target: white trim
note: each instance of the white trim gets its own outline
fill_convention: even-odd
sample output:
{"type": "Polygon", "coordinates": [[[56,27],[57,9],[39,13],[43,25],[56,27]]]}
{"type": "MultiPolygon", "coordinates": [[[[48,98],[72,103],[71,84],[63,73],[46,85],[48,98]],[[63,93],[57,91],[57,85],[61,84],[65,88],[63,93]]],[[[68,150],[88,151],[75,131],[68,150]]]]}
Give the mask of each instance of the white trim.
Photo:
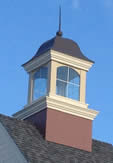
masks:
{"type": "Polygon", "coordinates": [[[40,98],[39,99],[34,101],[30,104],[26,105],[23,109],[18,112],[14,114],[13,113],[13,117],[17,118],[18,119],[22,119],[22,120],[36,113],[41,111],[42,110],[46,108],[46,97],[45,96],[40,98]]]}
{"type": "Polygon", "coordinates": [[[59,52],[52,50],[49,51],[40,56],[29,62],[24,65],[24,68],[28,73],[43,65],[44,64],[45,64],[51,60],[64,64],[77,68],[82,69],[86,71],[87,71],[92,67],[93,63],[91,62],[76,58],[77,57],[70,56],[70,55],[59,52]]]}
{"type": "Polygon", "coordinates": [[[77,106],[83,108],[88,108],[88,105],[90,104],[86,104],[79,101],[74,100],[70,98],[62,96],[55,94],[56,95],[50,94],[49,93],[49,98],[53,99],[54,101],[57,100],[57,102],[60,101],[64,104],[62,105],[70,104],[74,106],[77,106]]]}
{"type": "Polygon", "coordinates": [[[83,105],[80,106],[74,105],[68,102],[69,103],[67,103],[61,100],[63,99],[60,97],[60,100],[56,99],[52,97],[52,98],[47,97],[47,100],[48,108],[56,110],[67,113],[73,115],[74,115],[87,119],[94,120],[94,119],[98,113],[97,111],[86,108],[82,108],[81,106],[83,105]]]}
{"type": "Polygon", "coordinates": [[[99,112],[91,109],[88,109],[88,105],[86,104],[81,103],[77,101],[72,100],[67,98],[63,98],[65,97],[54,95],[56,96],[51,95],[50,96],[42,97],[39,99],[35,101],[30,105],[25,106],[23,110],[20,111],[13,115],[16,118],[20,119],[24,119],[32,115],[41,111],[42,110],[47,108],[56,110],[67,113],[73,115],[74,115],[87,119],[92,120],[96,117],[99,112]]]}
{"type": "Polygon", "coordinates": [[[67,54],[66,54],[52,50],[50,51],[51,57],[51,59],[58,62],[69,65],[70,66],[77,68],[82,69],[86,71],[87,71],[92,67],[93,63],[88,61],[83,60],[69,55],[67,54]]]}
{"type": "Polygon", "coordinates": [[[48,53],[45,53],[42,55],[38,57],[37,57],[33,60],[27,63],[23,66],[25,70],[29,73],[29,72],[33,71],[43,65],[46,64],[51,60],[50,51],[46,52],[48,53]]]}

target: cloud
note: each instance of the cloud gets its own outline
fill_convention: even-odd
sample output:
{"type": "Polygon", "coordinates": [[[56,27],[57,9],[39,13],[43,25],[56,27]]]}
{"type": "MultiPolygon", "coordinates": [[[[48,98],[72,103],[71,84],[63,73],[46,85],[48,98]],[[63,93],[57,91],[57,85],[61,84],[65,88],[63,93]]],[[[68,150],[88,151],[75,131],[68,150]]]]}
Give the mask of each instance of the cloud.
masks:
{"type": "Polygon", "coordinates": [[[75,9],[79,9],[80,7],[80,0],[72,0],[72,7],[75,9]]]}

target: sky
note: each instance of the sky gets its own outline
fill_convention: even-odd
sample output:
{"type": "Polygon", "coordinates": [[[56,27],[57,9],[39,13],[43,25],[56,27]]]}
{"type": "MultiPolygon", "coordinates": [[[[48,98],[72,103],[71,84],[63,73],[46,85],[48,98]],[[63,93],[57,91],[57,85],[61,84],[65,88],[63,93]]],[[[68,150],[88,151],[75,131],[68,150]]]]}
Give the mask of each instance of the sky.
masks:
{"type": "Polygon", "coordinates": [[[96,62],[87,74],[87,86],[86,101],[89,105],[89,108],[99,111],[99,114],[93,123],[93,138],[99,140],[113,144],[113,0],[68,0],[18,0],[1,0],[0,3],[0,113],[10,116],[21,109],[25,106],[27,102],[28,84],[28,74],[24,70],[21,65],[33,57],[36,52],[42,43],[51,38],[55,36],[58,29],[58,13],[59,5],[63,6],[62,7],[62,25],[63,37],[72,39],[78,44],[80,48],[84,55],[96,62]]]}

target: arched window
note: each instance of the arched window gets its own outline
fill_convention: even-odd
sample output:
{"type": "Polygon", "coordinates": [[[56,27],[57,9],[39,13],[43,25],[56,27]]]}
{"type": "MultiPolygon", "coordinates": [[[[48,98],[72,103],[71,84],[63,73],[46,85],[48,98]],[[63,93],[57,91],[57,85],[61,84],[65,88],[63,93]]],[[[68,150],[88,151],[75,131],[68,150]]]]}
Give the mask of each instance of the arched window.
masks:
{"type": "Polygon", "coordinates": [[[80,100],[80,76],[76,71],[71,68],[64,66],[60,66],[62,67],[58,67],[57,70],[57,74],[56,89],[56,94],[59,95],[70,98],[76,100],[80,100]]]}
{"type": "Polygon", "coordinates": [[[33,100],[35,100],[41,97],[42,96],[46,95],[47,93],[47,84],[48,72],[48,68],[46,67],[41,67],[41,69],[40,67],[36,73],[35,71],[34,77],[34,81],[33,96],[33,100]]]}

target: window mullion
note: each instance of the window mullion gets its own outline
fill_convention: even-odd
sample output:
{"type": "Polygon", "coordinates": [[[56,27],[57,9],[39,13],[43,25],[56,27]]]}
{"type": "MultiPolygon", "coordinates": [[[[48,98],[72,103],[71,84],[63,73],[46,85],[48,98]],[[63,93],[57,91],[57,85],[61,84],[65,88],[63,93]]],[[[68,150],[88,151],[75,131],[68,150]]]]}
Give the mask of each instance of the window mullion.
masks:
{"type": "Polygon", "coordinates": [[[69,78],[69,68],[68,66],[68,70],[67,79],[67,91],[66,92],[68,98],[68,90],[69,78]]]}
{"type": "MultiPolygon", "coordinates": [[[[73,73],[77,71],[72,72],[74,71],[71,72],[71,69],[68,65],[67,67],[67,73],[64,72],[66,71],[62,71],[62,75],[60,73],[60,75],[59,77],[57,74],[57,78],[56,81],[59,81],[59,84],[60,82],[62,87],[59,86],[59,89],[62,89],[63,86],[63,90],[61,90],[61,94],[59,90],[59,95],[65,96],[69,98],[76,99],[74,100],[79,100],[78,98],[78,94],[79,94],[81,93],[77,91],[80,91],[80,83],[78,83],[79,74],[77,77],[76,73],[73,73]],[[63,79],[60,79],[60,77],[61,75],[62,78],[63,79]],[[66,91],[64,92],[62,94],[62,91],[66,91]],[[64,76],[66,77],[63,77],[62,77],[63,75],[64,76]],[[77,78],[75,81],[76,76],[77,78]],[[72,79],[72,83],[71,81],[72,79]]],[[[60,72],[60,67],[59,70],[60,72]]]]}
{"type": "Polygon", "coordinates": [[[58,79],[57,77],[57,80],[62,82],[66,83],[68,82],[61,79],[58,79]]]}
{"type": "Polygon", "coordinates": [[[73,83],[72,83],[68,81],[65,81],[61,79],[56,78],[58,79],[55,80],[58,80],[62,82],[63,82],[74,85],[79,87],[81,85],[73,83]]]}

